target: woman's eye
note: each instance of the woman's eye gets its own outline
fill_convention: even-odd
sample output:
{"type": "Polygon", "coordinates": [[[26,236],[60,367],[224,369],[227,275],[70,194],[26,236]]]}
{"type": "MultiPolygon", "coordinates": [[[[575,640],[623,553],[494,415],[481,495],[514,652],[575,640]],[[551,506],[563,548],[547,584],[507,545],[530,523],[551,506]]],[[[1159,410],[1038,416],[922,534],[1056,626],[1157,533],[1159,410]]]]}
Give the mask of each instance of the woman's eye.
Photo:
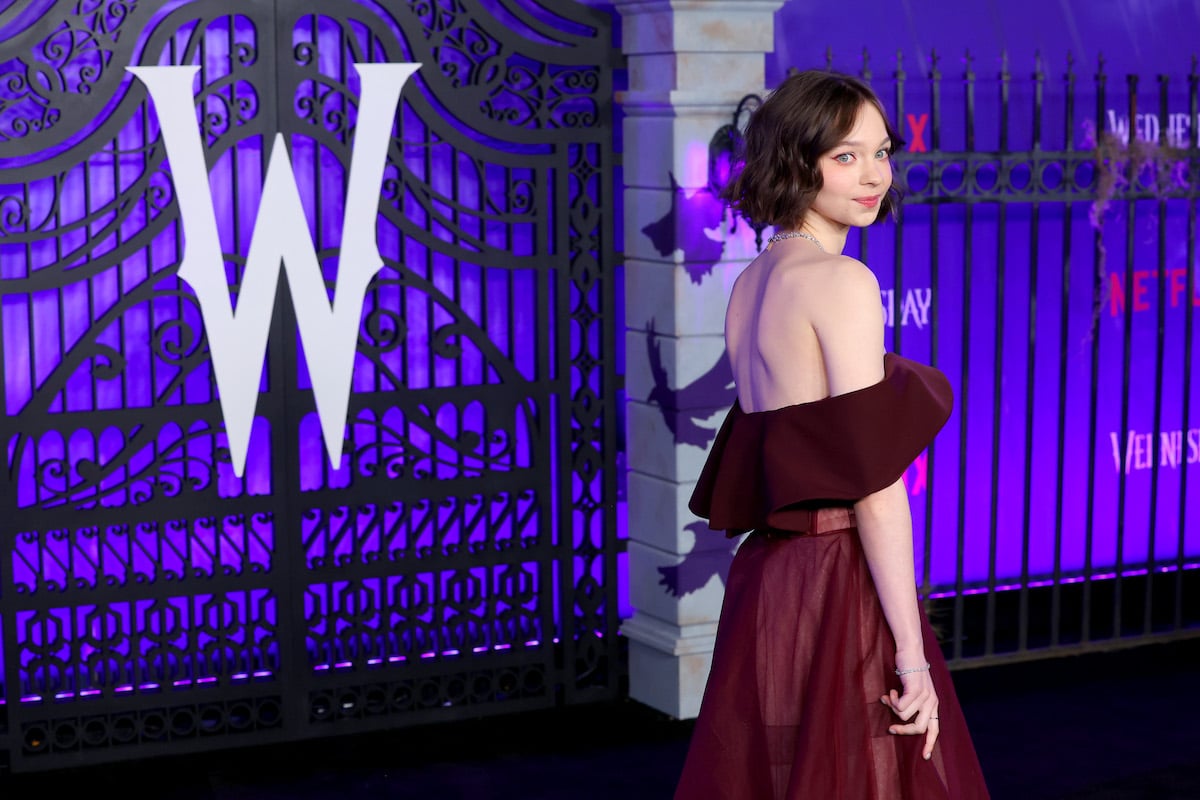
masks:
{"type": "Polygon", "coordinates": [[[875,155],[876,159],[888,158],[890,154],[888,149],[885,148],[878,151],[875,155]]]}
{"type": "Polygon", "coordinates": [[[850,163],[852,155],[848,153],[844,153],[838,155],[834,157],[836,161],[843,164],[850,163]]]}

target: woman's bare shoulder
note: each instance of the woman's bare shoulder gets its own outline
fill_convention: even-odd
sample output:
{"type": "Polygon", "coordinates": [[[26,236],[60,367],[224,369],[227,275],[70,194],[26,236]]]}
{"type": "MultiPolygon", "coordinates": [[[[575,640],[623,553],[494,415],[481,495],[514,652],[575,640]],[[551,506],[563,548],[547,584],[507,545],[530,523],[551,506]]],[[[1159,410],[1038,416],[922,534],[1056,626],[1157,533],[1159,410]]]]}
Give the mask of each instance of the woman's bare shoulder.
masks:
{"type": "Polygon", "coordinates": [[[829,300],[850,301],[879,297],[879,283],[874,273],[862,262],[852,257],[839,254],[827,254],[814,259],[780,261],[772,271],[773,289],[795,300],[816,298],[824,305],[829,300]]]}
{"type": "Polygon", "coordinates": [[[832,258],[829,278],[833,288],[846,292],[852,293],[873,292],[878,293],[879,289],[878,280],[873,271],[863,262],[850,256],[839,255],[832,258]]]}

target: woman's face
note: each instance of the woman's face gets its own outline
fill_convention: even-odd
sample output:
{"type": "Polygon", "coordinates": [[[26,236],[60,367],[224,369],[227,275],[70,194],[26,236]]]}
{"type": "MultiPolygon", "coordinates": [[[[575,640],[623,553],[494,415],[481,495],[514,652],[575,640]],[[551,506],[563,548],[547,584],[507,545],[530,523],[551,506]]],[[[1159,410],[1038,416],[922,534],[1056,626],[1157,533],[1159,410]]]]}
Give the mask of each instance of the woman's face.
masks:
{"type": "Polygon", "coordinates": [[[836,225],[861,227],[869,225],[877,219],[885,195],[892,183],[892,172],[889,158],[891,146],[884,119],[872,103],[864,103],[851,130],[840,144],[820,157],[819,165],[823,184],[809,211],[836,225]]]}

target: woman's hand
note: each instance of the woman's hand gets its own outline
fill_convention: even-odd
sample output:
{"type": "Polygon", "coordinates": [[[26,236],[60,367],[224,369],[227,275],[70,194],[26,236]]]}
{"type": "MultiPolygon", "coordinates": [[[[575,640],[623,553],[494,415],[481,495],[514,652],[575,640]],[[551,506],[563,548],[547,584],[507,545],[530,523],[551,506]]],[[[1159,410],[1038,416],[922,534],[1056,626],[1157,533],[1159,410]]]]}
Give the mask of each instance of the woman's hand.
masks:
{"type": "Polygon", "coordinates": [[[926,760],[931,758],[940,728],[938,713],[939,701],[928,669],[917,672],[910,672],[901,676],[903,691],[902,695],[893,690],[881,698],[881,702],[907,724],[894,724],[889,727],[889,733],[905,735],[925,734],[926,738],[923,756],[926,760]]]}

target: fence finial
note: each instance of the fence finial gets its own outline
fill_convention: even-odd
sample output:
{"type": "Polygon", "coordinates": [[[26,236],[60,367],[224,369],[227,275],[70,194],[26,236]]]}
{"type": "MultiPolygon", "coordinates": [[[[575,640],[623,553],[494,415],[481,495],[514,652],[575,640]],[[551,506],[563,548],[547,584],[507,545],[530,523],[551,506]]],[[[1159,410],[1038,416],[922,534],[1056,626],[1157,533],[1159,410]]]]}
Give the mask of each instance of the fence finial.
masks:
{"type": "Polygon", "coordinates": [[[869,83],[872,75],[869,62],[870,60],[869,51],[865,44],[862,51],[862,70],[861,72],[863,80],[869,83]]]}
{"type": "Polygon", "coordinates": [[[826,47],[826,68],[829,72],[833,70],[833,56],[832,45],[826,47]]]}

